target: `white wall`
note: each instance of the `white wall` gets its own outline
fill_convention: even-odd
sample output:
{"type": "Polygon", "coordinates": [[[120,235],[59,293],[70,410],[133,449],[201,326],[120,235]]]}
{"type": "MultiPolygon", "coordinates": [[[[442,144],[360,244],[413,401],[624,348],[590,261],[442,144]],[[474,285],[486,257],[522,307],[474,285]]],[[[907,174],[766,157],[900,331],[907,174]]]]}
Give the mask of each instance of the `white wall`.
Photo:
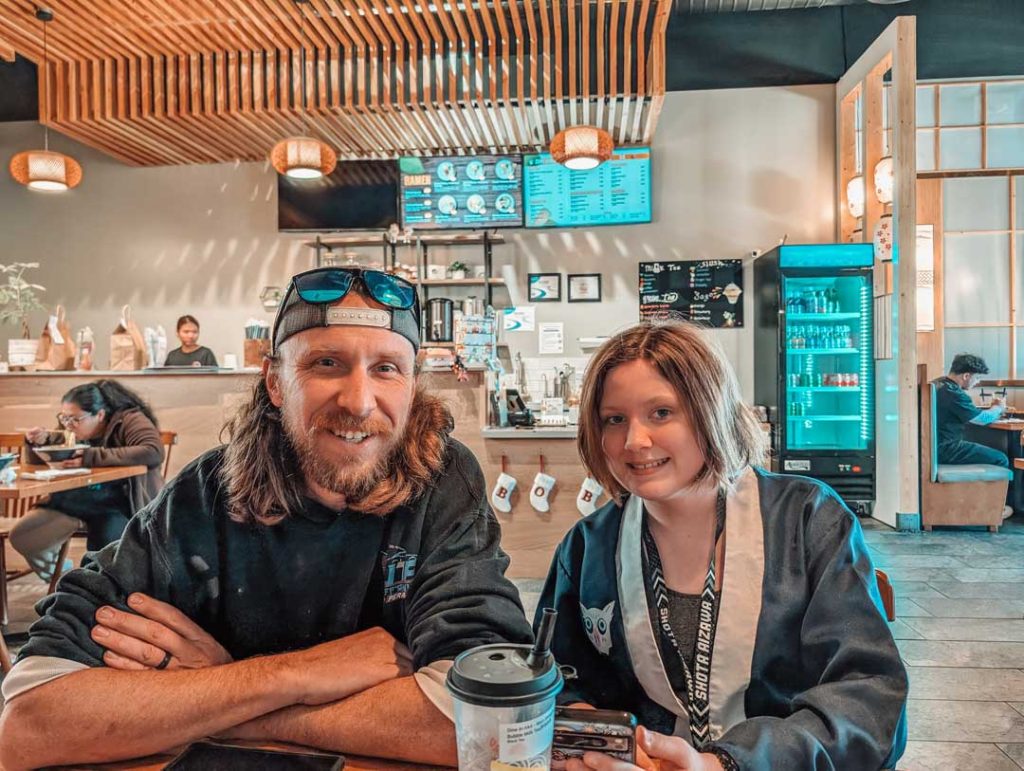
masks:
{"type": "MultiPolygon", "coordinates": [[[[117,322],[121,305],[130,302],[141,325],[162,323],[172,335],[175,318],[188,311],[202,322],[202,339],[221,359],[226,352],[241,353],[242,324],[250,316],[267,318],[257,298],[263,285],[283,285],[290,274],[309,266],[313,254],[299,245],[307,237],[277,235],[274,172],[262,163],[133,169],[62,137],[50,135],[55,148],[73,153],[83,166],[85,180],[78,189],[59,196],[31,192],[0,175],[0,262],[39,261],[38,281],[47,287],[46,302],[65,304],[74,329],[89,324],[98,335],[98,367],[108,361],[107,336],[117,322]]],[[[601,304],[538,304],[537,319],[566,322],[567,356],[578,355],[577,337],[609,333],[638,319],[637,268],[639,261],[745,257],[753,249],[767,249],[788,233],[790,243],[830,241],[833,234],[834,88],[818,86],[673,93],[666,96],[654,147],[654,222],[648,225],[543,232],[518,231],[495,254],[496,263],[504,264],[513,302],[523,302],[527,272],[601,272],[605,301],[601,304]]],[[[715,332],[738,369],[745,394],[752,395],[752,334],[748,329],[715,332]]],[[[41,143],[39,126],[30,123],[0,124],[0,160],[41,143]]],[[[509,342],[527,357],[536,354],[536,335],[511,335],[509,342]]],[[[745,312],[748,325],[752,318],[748,274],[745,312]]],[[[0,349],[15,329],[0,328],[0,349]]],[[[477,256],[460,249],[458,258],[471,263],[477,256]]],[[[34,329],[42,328],[41,312],[33,320],[34,329]]],[[[363,250],[369,258],[378,259],[376,250],[363,250]]]]}

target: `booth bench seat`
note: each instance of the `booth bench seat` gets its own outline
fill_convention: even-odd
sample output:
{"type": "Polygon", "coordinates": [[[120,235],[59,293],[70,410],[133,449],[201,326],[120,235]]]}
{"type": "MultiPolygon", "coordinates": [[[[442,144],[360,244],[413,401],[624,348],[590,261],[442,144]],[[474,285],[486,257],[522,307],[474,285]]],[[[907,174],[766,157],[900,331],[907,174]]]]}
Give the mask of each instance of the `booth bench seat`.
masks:
{"type": "Polygon", "coordinates": [[[921,432],[921,508],[922,526],[928,532],[935,525],[975,526],[980,525],[987,526],[991,532],[996,532],[1002,523],[1002,512],[1012,471],[1000,466],[984,464],[939,464],[936,432],[935,385],[925,381],[921,386],[920,428],[921,432]]]}

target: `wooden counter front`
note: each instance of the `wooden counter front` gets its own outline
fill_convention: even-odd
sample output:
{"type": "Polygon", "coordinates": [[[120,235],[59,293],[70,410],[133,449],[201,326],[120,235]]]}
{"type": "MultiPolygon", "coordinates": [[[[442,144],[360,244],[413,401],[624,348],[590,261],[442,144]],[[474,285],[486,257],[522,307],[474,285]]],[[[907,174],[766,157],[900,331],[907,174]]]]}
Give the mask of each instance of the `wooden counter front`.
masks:
{"type": "MultiPolygon", "coordinates": [[[[565,534],[581,517],[576,507],[576,498],[586,474],[578,455],[574,432],[564,429],[549,431],[560,438],[551,438],[544,431],[498,430],[493,432],[515,438],[487,439],[482,432],[486,416],[484,391],[481,373],[471,373],[470,383],[458,383],[453,375],[432,373],[423,376],[429,390],[448,401],[455,420],[455,437],[468,447],[478,459],[483,470],[489,496],[503,468],[518,481],[511,499],[512,511],[508,513],[495,512],[502,526],[502,547],[512,557],[508,577],[520,579],[543,579],[546,575],[555,549],[565,534]],[[542,514],[531,506],[529,493],[536,474],[540,471],[541,455],[544,460],[544,471],[558,480],[550,496],[550,511],[542,514]]],[[[608,498],[602,498],[598,503],[603,504],[608,498]]]]}
{"type": "MultiPolygon", "coordinates": [[[[543,433],[520,432],[507,439],[485,439],[482,434],[486,413],[482,372],[470,372],[468,382],[458,382],[454,374],[430,372],[421,375],[426,389],[447,401],[455,420],[454,436],[475,454],[483,469],[489,496],[505,462],[505,471],[518,479],[510,514],[497,513],[503,529],[503,546],[512,559],[509,577],[542,579],[546,574],[555,548],[567,530],[580,518],[574,502],[585,476],[571,431],[556,432],[561,438],[546,438],[543,433]],[[551,497],[551,512],[539,513],[530,504],[529,491],[544,455],[545,471],[558,480],[551,497]]],[[[0,374],[0,433],[38,425],[53,428],[62,395],[74,386],[105,377],[121,380],[150,403],[163,429],[178,432],[178,444],[172,450],[170,476],[197,456],[221,443],[220,433],[224,423],[249,396],[256,371],[215,371],[175,372],[148,371],[116,373],[82,372],[0,374]]]]}

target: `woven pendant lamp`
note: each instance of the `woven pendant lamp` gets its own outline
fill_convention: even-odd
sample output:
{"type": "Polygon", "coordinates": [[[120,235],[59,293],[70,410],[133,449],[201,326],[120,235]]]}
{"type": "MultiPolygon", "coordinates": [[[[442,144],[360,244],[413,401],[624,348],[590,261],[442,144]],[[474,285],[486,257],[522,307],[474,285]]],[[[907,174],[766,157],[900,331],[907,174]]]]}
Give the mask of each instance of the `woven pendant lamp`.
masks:
{"type": "Polygon", "coordinates": [[[574,126],[563,130],[552,139],[549,149],[554,160],[572,170],[591,170],[611,158],[614,145],[611,135],[603,129],[592,126],[574,126]]]}
{"type": "MultiPolygon", "coordinates": [[[[286,138],[274,145],[269,156],[270,162],[278,173],[294,179],[317,179],[331,173],[337,165],[337,154],[328,144],[310,135],[306,102],[306,68],[301,66],[301,74],[302,113],[305,125],[305,134],[286,138]]],[[[305,13],[302,7],[310,0],[294,0],[299,9],[300,17],[300,28],[302,43],[306,43],[305,22],[305,13]]],[[[304,59],[305,51],[303,47],[301,55],[304,59]]]]}
{"type": "MultiPolygon", "coordinates": [[[[16,182],[35,190],[59,192],[76,187],[82,181],[82,169],[78,162],[69,156],[58,152],[50,151],[48,145],[48,127],[44,121],[44,149],[23,151],[13,156],[9,164],[9,171],[16,182]]],[[[40,70],[43,86],[43,105],[48,118],[49,104],[47,90],[49,84],[48,71],[48,54],[46,24],[54,18],[53,12],[48,9],[36,8],[36,16],[43,24],[43,64],[40,70]]]]}
{"type": "Polygon", "coordinates": [[[296,179],[315,179],[331,173],[336,166],[337,156],[334,150],[321,140],[307,136],[295,136],[280,141],[271,149],[270,160],[277,173],[296,179]]]}

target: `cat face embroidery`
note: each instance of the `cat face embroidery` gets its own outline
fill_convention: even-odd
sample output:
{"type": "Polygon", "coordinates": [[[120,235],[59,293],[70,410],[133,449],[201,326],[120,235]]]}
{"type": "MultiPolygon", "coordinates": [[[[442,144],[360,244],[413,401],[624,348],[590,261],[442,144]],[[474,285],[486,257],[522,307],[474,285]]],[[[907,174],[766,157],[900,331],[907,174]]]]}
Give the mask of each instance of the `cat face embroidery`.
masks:
{"type": "Polygon", "coordinates": [[[612,646],[611,631],[611,625],[615,601],[611,601],[603,608],[589,609],[580,604],[584,626],[590,640],[599,653],[608,655],[612,646]]]}

